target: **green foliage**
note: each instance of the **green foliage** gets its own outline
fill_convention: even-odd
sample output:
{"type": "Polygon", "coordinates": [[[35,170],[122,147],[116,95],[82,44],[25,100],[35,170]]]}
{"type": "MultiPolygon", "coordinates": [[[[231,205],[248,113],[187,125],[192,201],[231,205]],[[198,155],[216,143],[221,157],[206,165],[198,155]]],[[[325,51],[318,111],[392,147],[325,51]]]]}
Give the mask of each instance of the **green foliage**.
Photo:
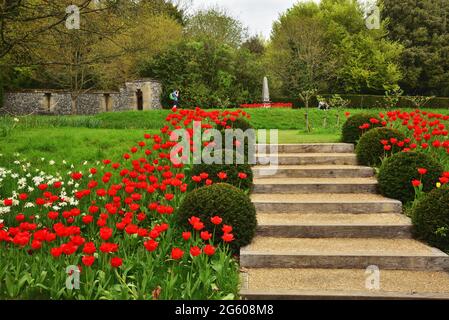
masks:
{"type": "Polygon", "coordinates": [[[286,12],[274,25],[272,36],[272,43],[269,48],[267,58],[271,67],[271,74],[274,78],[272,91],[276,95],[284,95],[295,96],[298,92],[312,83],[322,92],[373,93],[383,92],[395,87],[402,76],[399,64],[399,58],[402,51],[401,45],[386,38],[385,23],[383,21],[379,30],[370,30],[365,26],[364,14],[357,1],[347,0],[322,0],[319,5],[312,2],[299,2],[286,12]],[[297,42],[307,46],[307,40],[315,45],[309,47],[314,50],[308,50],[311,56],[321,61],[319,63],[311,64],[295,56],[297,42]],[[294,32],[297,28],[291,27],[302,22],[306,25],[297,36],[294,32]],[[326,49],[323,51],[317,50],[317,48],[326,49]],[[310,30],[307,26],[314,26],[310,30]]]}
{"type": "Polygon", "coordinates": [[[263,38],[261,38],[257,36],[252,36],[254,37],[251,37],[242,44],[242,47],[247,50],[253,54],[260,55],[264,54],[266,49],[265,44],[263,38]]]}
{"type": "Polygon", "coordinates": [[[447,251],[449,250],[449,187],[445,186],[433,190],[424,196],[415,206],[412,211],[412,219],[417,236],[435,246],[447,251]]]}
{"type": "Polygon", "coordinates": [[[449,47],[449,24],[447,20],[449,13],[449,2],[434,0],[405,0],[401,1],[393,0],[382,0],[382,19],[388,21],[389,38],[400,43],[405,47],[401,57],[401,62],[404,75],[400,85],[408,94],[449,96],[449,61],[448,57],[449,47]]]}
{"type": "Polygon", "coordinates": [[[371,166],[375,166],[379,165],[384,157],[388,156],[402,150],[396,144],[392,145],[390,142],[392,138],[397,139],[397,141],[402,141],[406,138],[404,134],[397,130],[388,128],[381,128],[376,128],[369,131],[362,135],[357,145],[356,150],[357,158],[360,164],[365,165],[371,166]],[[384,146],[381,142],[381,140],[388,140],[388,146],[391,146],[391,150],[387,151],[384,148],[384,146]]]}
{"type": "Polygon", "coordinates": [[[371,124],[372,123],[369,121],[373,118],[380,120],[377,115],[373,114],[365,114],[357,114],[350,116],[344,124],[342,130],[342,141],[346,143],[357,143],[360,138],[365,131],[359,128],[364,124],[369,123],[371,125],[369,129],[382,126],[379,124],[371,124]]]}
{"type": "Polygon", "coordinates": [[[180,101],[181,107],[225,107],[259,99],[261,82],[263,76],[260,64],[247,49],[236,49],[226,45],[213,42],[181,42],[146,64],[142,68],[141,75],[152,77],[164,80],[164,90],[162,98],[164,106],[170,106],[168,99],[169,93],[176,89],[180,90],[180,101]]]}
{"type": "MultiPolygon", "coordinates": [[[[401,109],[406,108],[436,108],[448,108],[449,104],[449,98],[440,97],[434,98],[430,97],[408,96],[400,96],[397,104],[401,109]]],[[[348,108],[367,109],[379,108],[382,106],[386,106],[385,96],[379,95],[364,95],[346,94],[342,94],[340,97],[349,101],[348,108]]],[[[321,94],[321,96],[328,99],[333,96],[330,94],[321,94]]],[[[293,98],[283,98],[284,102],[285,101],[293,100],[293,98]]]]}
{"type": "Polygon", "coordinates": [[[413,200],[415,196],[415,191],[412,185],[412,180],[421,178],[417,168],[424,168],[429,171],[422,177],[423,191],[427,192],[434,189],[443,171],[442,165],[430,156],[426,154],[418,152],[401,152],[385,159],[380,168],[378,176],[379,190],[384,196],[400,200],[405,203],[413,200]]]}
{"type": "Polygon", "coordinates": [[[242,22],[232,17],[227,13],[225,11],[218,8],[210,8],[212,9],[198,11],[192,16],[187,19],[185,30],[185,35],[189,38],[195,41],[202,41],[207,43],[214,42],[227,45],[236,48],[242,44],[243,40],[247,35],[247,29],[243,26],[242,22]]]}
{"type": "MultiPolygon", "coordinates": [[[[223,218],[223,223],[233,227],[233,233],[236,239],[235,241],[231,243],[233,250],[237,253],[239,248],[249,244],[254,237],[257,225],[256,214],[256,210],[250,199],[244,192],[233,186],[223,183],[200,188],[188,193],[178,209],[179,222],[183,224],[192,216],[197,216],[204,222],[208,230],[214,230],[214,225],[211,223],[210,218],[217,215],[223,218]]],[[[220,239],[221,235],[223,234],[221,230],[215,230],[215,239],[220,239]]]]}

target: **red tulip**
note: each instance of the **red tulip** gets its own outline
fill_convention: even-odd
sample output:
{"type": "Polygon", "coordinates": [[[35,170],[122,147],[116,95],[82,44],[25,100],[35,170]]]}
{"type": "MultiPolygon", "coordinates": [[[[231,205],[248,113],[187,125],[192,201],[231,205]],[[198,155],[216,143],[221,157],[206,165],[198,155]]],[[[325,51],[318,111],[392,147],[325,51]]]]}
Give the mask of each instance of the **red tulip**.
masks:
{"type": "Polygon", "coordinates": [[[173,248],[171,254],[171,255],[174,260],[178,260],[182,258],[184,254],[184,251],[178,248],[173,248]]]}
{"type": "Polygon", "coordinates": [[[418,187],[422,185],[420,184],[422,184],[420,180],[414,180],[413,179],[412,184],[414,187],[418,187]]]}
{"type": "Polygon", "coordinates": [[[118,257],[115,257],[111,259],[111,265],[113,268],[117,268],[121,266],[123,262],[123,260],[122,259],[118,257]]]}

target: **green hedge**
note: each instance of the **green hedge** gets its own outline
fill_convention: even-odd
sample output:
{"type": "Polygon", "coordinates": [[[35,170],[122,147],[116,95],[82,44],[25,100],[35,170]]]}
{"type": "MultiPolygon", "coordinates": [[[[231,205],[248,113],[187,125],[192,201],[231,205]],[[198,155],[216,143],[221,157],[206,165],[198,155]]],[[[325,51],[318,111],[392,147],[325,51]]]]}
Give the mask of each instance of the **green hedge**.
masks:
{"type": "MultiPolygon", "coordinates": [[[[380,95],[367,95],[345,94],[340,94],[341,97],[346,100],[349,100],[348,108],[359,109],[363,109],[382,108],[385,104],[384,100],[384,96],[380,95]]],[[[424,108],[435,109],[449,109],[449,97],[438,97],[431,100],[425,104],[424,108]]],[[[303,108],[304,104],[298,97],[294,98],[290,97],[280,97],[278,98],[272,98],[273,102],[291,102],[294,104],[294,108],[303,108]]],[[[400,108],[413,108],[415,107],[412,102],[408,100],[404,97],[401,97],[397,107],[400,108]]],[[[316,98],[313,98],[310,102],[309,107],[318,107],[318,102],[316,98]]],[[[330,98],[334,94],[321,94],[319,95],[325,98],[330,98]]]]}

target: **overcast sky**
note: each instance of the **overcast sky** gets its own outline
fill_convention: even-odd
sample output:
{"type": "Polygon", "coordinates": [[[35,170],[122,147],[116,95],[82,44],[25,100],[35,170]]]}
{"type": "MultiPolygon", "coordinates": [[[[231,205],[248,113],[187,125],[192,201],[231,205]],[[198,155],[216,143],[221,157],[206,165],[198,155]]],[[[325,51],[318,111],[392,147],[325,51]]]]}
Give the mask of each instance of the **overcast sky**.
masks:
{"type": "Polygon", "coordinates": [[[219,6],[226,9],[230,14],[240,19],[248,27],[251,34],[262,34],[265,38],[269,38],[271,30],[272,24],[279,16],[278,15],[294,5],[299,0],[192,0],[193,4],[193,9],[204,9],[209,7],[218,5],[219,6]]]}

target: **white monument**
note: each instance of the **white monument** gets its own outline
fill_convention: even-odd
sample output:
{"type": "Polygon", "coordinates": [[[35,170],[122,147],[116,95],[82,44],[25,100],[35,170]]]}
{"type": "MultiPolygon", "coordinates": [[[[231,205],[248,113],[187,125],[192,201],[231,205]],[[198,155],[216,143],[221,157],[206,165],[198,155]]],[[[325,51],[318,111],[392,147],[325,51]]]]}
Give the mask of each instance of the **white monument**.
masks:
{"type": "Polygon", "coordinates": [[[271,105],[269,90],[268,81],[267,77],[264,77],[263,82],[263,101],[264,107],[269,108],[271,105]]]}

